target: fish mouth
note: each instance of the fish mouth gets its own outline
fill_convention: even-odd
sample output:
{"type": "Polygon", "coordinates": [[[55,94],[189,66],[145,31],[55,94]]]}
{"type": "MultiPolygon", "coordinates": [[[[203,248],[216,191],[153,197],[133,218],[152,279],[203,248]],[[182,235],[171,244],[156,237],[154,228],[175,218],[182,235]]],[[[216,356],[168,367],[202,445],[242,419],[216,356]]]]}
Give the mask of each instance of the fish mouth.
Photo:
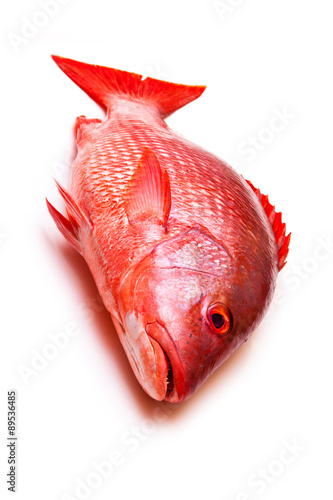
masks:
{"type": "Polygon", "coordinates": [[[185,373],[175,344],[165,328],[159,323],[157,321],[147,324],[145,329],[148,336],[153,342],[151,343],[153,344],[157,343],[163,354],[167,365],[167,376],[165,382],[165,395],[164,400],[173,403],[179,402],[184,399],[185,379],[185,373]]]}

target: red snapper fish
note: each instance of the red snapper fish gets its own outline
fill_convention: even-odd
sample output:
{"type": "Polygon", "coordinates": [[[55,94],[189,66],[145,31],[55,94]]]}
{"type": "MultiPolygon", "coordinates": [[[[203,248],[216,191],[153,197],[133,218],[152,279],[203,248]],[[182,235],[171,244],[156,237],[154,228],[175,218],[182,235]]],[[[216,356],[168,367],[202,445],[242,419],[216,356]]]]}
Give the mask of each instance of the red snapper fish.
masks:
{"type": "Polygon", "coordinates": [[[141,386],[152,398],[176,403],[186,399],[250,336],[263,317],[272,298],[278,273],[285,264],[290,237],[286,235],[285,225],[266,196],[219,158],[192,143],[170,129],[163,119],[201,95],[206,87],[175,84],[127,72],[53,56],[54,60],[66,75],[107,111],[105,120],[78,117],[76,121],[77,156],[73,162],[69,192],[57,183],[66,206],[67,218],[47,202],[49,211],[61,233],[86,260],[105,305],[110,314],[133,371],[141,386]]]}

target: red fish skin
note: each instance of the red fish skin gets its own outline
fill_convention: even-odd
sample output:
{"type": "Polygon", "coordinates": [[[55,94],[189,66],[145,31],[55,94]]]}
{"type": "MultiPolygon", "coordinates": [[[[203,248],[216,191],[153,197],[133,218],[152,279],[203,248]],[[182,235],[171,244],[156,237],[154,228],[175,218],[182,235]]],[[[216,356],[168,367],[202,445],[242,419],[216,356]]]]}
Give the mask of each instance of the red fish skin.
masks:
{"type": "Polygon", "coordinates": [[[105,121],[79,118],[77,124],[77,155],[72,167],[70,194],[91,223],[79,227],[76,231],[81,252],[91,271],[106,307],[111,315],[134,372],[145,391],[155,399],[177,402],[187,399],[251,334],[261,321],[272,298],[279,267],[278,249],[273,228],[259,199],[246,181],[223,161],[171,130],[154,104],[120,95],[113,97],[105,121]],[[170,185],[171,206],[165,222],[148,215],[145,209],[130,222],[127,211],[133,192],[134,178],[146,150],[153,152],[162,172],[167,174],[170,185]],[[232,313],[233,327],[230,333],[220,336],[213,332],[207,319],[207,307],[215,301],[226,304],[232,313]]]}
{"type": "Polygon", "coordinates": [[[277,262],[276,246],[271,228],[261,205],[241,177],[222,161],[170,130],[162,120],[143,105],[126,102],[126,111],[112,111],[109,119],[89,133],[78,145],[78,153],[72,168],[71,192],[80,205],[89,215],[94,225],[94,236],[107,262],[108,284],[115,295],[124,270],[128,268],[128,262],[138,259],[149,243],[140,230],[130,227],[122,203],[126,196],[130,181],[145,147],[152,149],[158,157],[161,167],[167,170],[171,183],[172,205],[166,239],[197,225],[207,228],[211,235],[226,246],[233,259],[239,259],[240,254],[245,258],[255,250],[263,268],[267,269],[270,261],[277,262]],[[216,187],[223,186],[223,190],[216,187]]]}

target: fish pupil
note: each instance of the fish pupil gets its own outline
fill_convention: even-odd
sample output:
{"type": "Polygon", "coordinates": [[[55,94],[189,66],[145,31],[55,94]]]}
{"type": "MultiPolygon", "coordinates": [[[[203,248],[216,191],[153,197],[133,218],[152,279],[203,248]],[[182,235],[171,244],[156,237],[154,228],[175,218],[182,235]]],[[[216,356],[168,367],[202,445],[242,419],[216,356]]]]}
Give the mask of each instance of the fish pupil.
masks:
{"type": "Polygon", "coordinates": [[[221,314],[217,313],[213,313],[212,316],[212,320],[213,324],[216,329],[221,329],[223,326],[225,322],[225,320],[223,316],[221,314]]]}

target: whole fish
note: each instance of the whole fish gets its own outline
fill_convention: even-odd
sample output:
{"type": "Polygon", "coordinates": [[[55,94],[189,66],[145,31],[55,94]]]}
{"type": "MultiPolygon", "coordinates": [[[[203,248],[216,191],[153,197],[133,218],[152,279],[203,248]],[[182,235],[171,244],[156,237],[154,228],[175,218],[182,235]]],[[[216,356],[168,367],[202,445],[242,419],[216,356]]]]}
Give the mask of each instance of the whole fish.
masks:
{"type": "Polygon", "coordinates": [[[87,262],[104,303],[109,312],[135,375],[143,388],[152,398],[176,403],[186,399],[250,336],[263,317],[272,298],[278,272],[285,264],[290,237],[286,235],[285,225],[267,197],[220,159],[174,132],[166,125],[164,118],[201,95],[206,87],[181,85],[149,78],[142,79],[141,75],[53,56],[54,60],[64,73],[107,111],[105,120],[78,117],[76,123],[77,155],[72,165],[71,184],[69,191],[57,184],[66,205],[68,219],[47,202],[49,211],[60,231],[87,262]]]}

